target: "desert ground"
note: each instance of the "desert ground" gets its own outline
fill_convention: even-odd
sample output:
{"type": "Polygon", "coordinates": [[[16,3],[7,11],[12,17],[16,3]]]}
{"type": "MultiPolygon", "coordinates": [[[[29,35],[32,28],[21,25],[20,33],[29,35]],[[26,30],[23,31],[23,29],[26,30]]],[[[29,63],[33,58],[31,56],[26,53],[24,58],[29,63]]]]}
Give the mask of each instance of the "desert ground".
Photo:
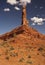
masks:
{"type": "Polygon", "coordinates": [[[39,32],[34,29],[30,27],[22,26],[19,27],[13,30],[12,31],[0,36],[0,65],[45,65],[45,35],[40,34],[39,32]]]}

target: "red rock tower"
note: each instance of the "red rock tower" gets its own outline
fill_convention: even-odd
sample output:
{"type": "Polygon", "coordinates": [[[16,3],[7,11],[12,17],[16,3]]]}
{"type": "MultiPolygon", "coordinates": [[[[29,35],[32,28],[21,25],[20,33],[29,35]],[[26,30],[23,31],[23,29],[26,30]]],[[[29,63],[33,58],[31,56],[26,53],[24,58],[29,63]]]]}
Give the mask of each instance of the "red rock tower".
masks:
{"type": "Polygon", "coordinates": [[[26,11],[26,5],[22,6],[22,25],[24,25],[28,26],[28,23],[26,11]]]}

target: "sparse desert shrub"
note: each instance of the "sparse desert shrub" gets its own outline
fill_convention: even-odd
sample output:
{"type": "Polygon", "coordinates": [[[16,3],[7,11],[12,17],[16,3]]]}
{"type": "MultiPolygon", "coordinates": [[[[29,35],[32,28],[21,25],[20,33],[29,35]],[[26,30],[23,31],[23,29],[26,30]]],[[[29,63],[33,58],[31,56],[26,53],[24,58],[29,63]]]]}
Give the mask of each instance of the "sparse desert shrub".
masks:
{"type": "Polygon", "coordinates": [[[40,51],[45,50],[41,47],[37,50],[40,51]]]}
{"type": "Polygon", "coordinates": [[[16,37],[16,33],[15,34],[14,32],[13,37],[16,37]]]}
{"type": "Polygon", "coordinates": [[[1,57],[1,53],[0,55],[1,57]]]}
{"type": "Polygon", "coordinates": [[[0,46],[7,47],[9,47],[8,43],[6,41],[2,43],[1,42],[0,46]]]}
{"type": "Polygon", "coordinates": [[[28,45],[28,43],[24,43],[27,45],[28,45]]]}
{"type": "Polygon", "coordinates": [[[10,47],[8,43],[7,42],[6,47],[10,47]]]}
{"type": "Polygon", "coordinates": [[[5,55],[8,55],[8,50],[6,50],[5,53],[5,55]]]}
{"type": "Polygon", "coordinates": [[[15,49],[14,48],[12,45],[10,48],[10,51],[15,49]]]}
{"type": "Polygon", "coordinates": [[[38,65],[40,65],[39,63],[38,65]]]}
{"type": "Polygon", "coordinates": [[[15,40],[11,40],[12,43],[15,43],[15,40]]]}
{"type": "Polygon", "coordinates": [[[29,58],[31,58],[30,54],[28,57],[29,58]]]}
{"type": "Polygon", "coordinates": [[[32,61],[27,61],[28,64],[32,64],[32,61]]]}
{"type": "Polygon", "coordinates": [[[9,55],[13,57],[19,56],[18,55],[18,53],[13,52],[9,55]]]}
{"type": "Polygon", "coordinates": [[[21,62],[25,61],[24,60],[24,58],[22,58],[18,61],[21,62]]]}
{"type": "Polygon", "coordinates": [[[39,53],[36,54],[39,55],[39,53]]]}
{"type": "Polygon", "coordinates": [[[45,53],[44,53],[41,55],[45,57],[45,53]]]}
{"type": "Polygon", "coordinates": [[[3,46],[7,43],[5,42],[4,42],[0,45],[3,46]]]}
{"type": "Polygon", "coordinates": [[[9,60],[9,56],[8,56],[4,58],[7,60],[9,60]]]}

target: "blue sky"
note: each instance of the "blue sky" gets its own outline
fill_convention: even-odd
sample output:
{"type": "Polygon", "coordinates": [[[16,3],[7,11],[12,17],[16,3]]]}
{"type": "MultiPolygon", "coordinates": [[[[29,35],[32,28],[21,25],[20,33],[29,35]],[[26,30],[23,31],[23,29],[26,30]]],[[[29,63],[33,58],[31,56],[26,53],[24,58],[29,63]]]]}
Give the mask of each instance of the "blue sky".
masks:
{"type": "MultiPolygon", "coordinates": [[[[22,6],[17,4],[14,4],[13,5],[9,3],[7,3],[7,0],[0,0],[0,34],[3,34],[9,31],[11,31],[13,29],[21,25],[21,16],[22,16],[22,6]],[[18,9],[15,9],[16,6],[18,9]],[[6,9],[6,12],[5,9],[6,9]],[[18,9],[20,9],[18,10],[18,9]]],[[[27,4],[27,17],[29,21],[29,25],[38,30],[40,33],[45,34],[45,0],[32,0],[31,3],[27,4]],[[41,25],[39,24],[40,22],[44,24],[41,24],[41,25]],[[34,20],[31,20],[31,18],[34,20]],[[33,25],[33,22],[35,25],[33,25]],[[36,21],[36,20],[38,20],[36,21]],[[41,19],[40,19],[41,18],[41,19]],[[36,23],[35,23],[36,22],[36,23]]]]}

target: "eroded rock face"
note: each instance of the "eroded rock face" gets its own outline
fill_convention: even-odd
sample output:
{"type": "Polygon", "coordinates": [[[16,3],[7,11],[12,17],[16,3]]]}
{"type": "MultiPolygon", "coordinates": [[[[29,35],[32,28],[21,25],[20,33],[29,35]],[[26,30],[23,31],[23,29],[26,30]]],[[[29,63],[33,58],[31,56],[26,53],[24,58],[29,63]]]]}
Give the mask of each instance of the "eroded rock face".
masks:
{"type": "Polygon", "coordinates": [[[22,9],[22,25],[28,25],[29,21],[28,23],[26,12],[26,6],[23,6],[22,9]]]}
{"type": "Polygon", "coordinates": [[[6,42],[7,39],[14,38],[14,37],[20,35],[21,33],[23,37],[24,34],[24,36],[32,38],[35,38],[39,40],[42,39],[40,40],[45,40],[45,35],[43,35],[36,30],[31,27],[25,25],[21,25],[23,26],[18,27],[11,31],[7,33],[0,36],[0,37],[1,40],[5,40],[6,42]]]}

